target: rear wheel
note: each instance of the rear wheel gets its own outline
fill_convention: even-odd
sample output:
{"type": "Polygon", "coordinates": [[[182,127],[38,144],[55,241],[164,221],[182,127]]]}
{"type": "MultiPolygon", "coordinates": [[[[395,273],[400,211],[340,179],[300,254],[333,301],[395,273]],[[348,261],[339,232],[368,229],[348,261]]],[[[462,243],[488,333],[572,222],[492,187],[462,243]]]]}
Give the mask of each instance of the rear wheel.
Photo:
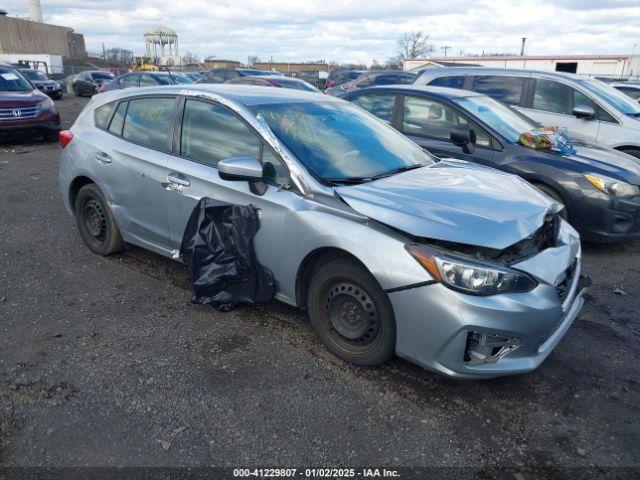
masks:
{"type": "Polygon", "coordinates": [[[80,234],[83,240],[94,253],[105,256],[121,251],[124,247],[124,243],[116,223],[106,201],[99,188],[94,184],[88,184],[81,188],[77,196],[75,204],[75,215],[80,234]]]}
{"type": "Polygon", "coordinates": [[[553,189],[544,184],[536,183],[534,186],[555,200],[559,203],[564,207],[559,214],[564,220],[569,221],[569,213],[565,202],[563,198],[553,189]]]}
{"type": "Polygon", "coordinates": [[[80,89],[78,85],[76,84],[74,84],[73,87],[73,91],[76,97],[80,97],[81,95],[80,89]]]}
{"type": "Polygon", "coordinates": [[[318,268],[312,276],[308,293],[309,318],[316,333],[331,352],[343,359],[359,365],[372,366],[382,364],[395,354],[396,327],[392,308],[387,296],[370,273],[353,260],[337,259],[328,262],[318,268]]]}
{"type": "Polygon", "coordinates": [[[49,132],[43,134],[43,137],[46,142],[55,142],[59,140],[59,133],[57,132],[49,132]]]}

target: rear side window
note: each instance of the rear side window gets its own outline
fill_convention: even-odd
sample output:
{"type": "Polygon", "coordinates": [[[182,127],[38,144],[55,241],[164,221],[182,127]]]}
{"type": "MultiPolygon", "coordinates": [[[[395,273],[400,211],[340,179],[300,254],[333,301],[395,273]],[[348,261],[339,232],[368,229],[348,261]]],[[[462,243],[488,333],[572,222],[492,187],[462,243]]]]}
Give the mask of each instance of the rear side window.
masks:
{"type": "Polygon", "coordinates": [[[372,94],[368,95],[361,95],[353,99],[352,102],[372,114],[390,124],[392,123],[395,100],[395,95],[391,94],[372,94]]]}
{"type": "Polygon", "coordinates": [[[476,76],[473,85],[473,90],[477,92],[482,93],[491,97],[508,105],[519,105],[521,100],[523,90],[526,78],[522,77],[516,77],[498,75],[494,76],[476,76]]]}
{"type": "Polygon", "coordinates": [[[94,120],[95,126],[101,129],[106,129],[115,105],[116,104],[112,102],[102,106],[94,110],[94,120]]]}
{"type": "Polygon", "coordinates": [[[428,84],[434,86],[462,89],[464,84],[465,78],[464,76],[449,76],[445,77],[440,77],[435,79],[428,84]]]}
{"type": "Polygon", "coordinates": [[[137,82],[138,76],[135,74],[131,74],[123,77],[122,76],[121,82],[120,80],[121,84],[124,88],[132,87],[136,87],[137,86],[137,82]]]}
{"type": "Polygon", "coordinates": [[[126,115],[122,136],[127,139],[148,147],[159,150],[167,150],[167,138],[172,126],[173,122],[175,98],[139,98],[130,100],[126,115]]]}
{"type": "Polygon", "coordinates": [[[219,161],[225,158],[244,156],[260,158],[260,142],[256,135],[235,115],[221,107],[210,103],[194,100],[187,100],[184,110],[181,139],[181,154],[186,157],[191,158],[201,163],[215,167],[219,161]]]}
{"type": "Polygon", "coordinates": [[[109,126],[109,130],[110,132],[120,136],[122,133],[122,129],[125,115],[127,107],[127,101],[121,102],[118,106],[109,126]]]}

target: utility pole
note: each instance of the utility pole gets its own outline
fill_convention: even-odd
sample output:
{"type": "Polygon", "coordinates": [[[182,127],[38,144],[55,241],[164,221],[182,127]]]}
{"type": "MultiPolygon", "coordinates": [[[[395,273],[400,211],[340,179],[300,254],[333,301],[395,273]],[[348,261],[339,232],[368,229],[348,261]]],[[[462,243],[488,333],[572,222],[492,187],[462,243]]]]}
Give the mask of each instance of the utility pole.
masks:
{"type": "Polygon", "coordinates": [[[106,60],[106,51],[104,43],[102,42],[103,58],[103,60],[106,60]]]}
{"type": "Polygon", "coordinates": [[[444,52],[444,57],[447,57],[447,51],[451,49],[451,46],[445,45],[446,46],[442,46],[441,48],[444,52]]]}
{"type": "Polygon", "coordinates": [[[527,38],[525,37],[522,38],[521,51],[520,56],[524,56],[525,48],[525,46],[527,38]]]}

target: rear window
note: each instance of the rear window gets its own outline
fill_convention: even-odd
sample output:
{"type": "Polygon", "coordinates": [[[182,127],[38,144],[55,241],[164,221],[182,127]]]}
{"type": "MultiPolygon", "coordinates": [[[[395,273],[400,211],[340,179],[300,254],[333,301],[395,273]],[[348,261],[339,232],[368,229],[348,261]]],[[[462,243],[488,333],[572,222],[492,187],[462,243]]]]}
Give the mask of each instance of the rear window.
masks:
{"type": "Polygon", "coordinates": [[[509,76],[496,75],[494,76],[476,76],[473,85],[473,90],[477,92],[485,94],[508,105],[519,105],[521,100],[524,85],[526,78],[509,76]]]}
{"type": "Polygon", "coordinates": [[[102,129],[106,129],[112,113],[115,104],[114,102],[101,106],[94,110],[94,120],[96,127],[102,129]]]}
{"type": "Polygon", "coordinates": [[[465,78],[465,76],[448,76],[444,77],[440,77],[435,79],[428,84],[434,86],[446,87],[451,88],[463,89],[465,78]]]}
{"type": "Polygon", "coordinates": [[[114,75],[108,72],[93,72],[92,71],[91,76],[94,80],[104,80],[113,79],[114,75]]]}
{"type": "Polygon", "coordinates": [[[175,98],[140,98],[129,101],[122,136],[127,139],[148,147],[159,150],[167,150],[167,137],[173,123],[173,114],[175,102],[175,98]]]}

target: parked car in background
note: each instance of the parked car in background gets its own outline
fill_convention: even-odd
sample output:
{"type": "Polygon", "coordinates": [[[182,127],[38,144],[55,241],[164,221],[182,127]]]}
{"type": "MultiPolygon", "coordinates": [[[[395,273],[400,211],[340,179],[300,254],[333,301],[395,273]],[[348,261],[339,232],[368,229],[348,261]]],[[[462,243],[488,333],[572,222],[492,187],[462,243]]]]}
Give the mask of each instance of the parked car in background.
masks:
{"type": "Polygon", "coordinates": [[[337,69],[330,72],[326,80],[325,93],[331,88],[338,87],[343,84],[354,80],[361,76],[364,73],[368,70],[337,69]]]}
{"type": "Polygon", "coordinates": [[[359,89],[373,86],[399,84],[410,84],[414,82],[416,78],[416,74],[410,72],[398,71],[368,71],[363,73],[354,80],[342,84],[336,87],[328,88],[326,93],[335,96],[339,96],[347,92],[359,89]]]}
{"type": "Polygon", "coordinates": [[[0,64],[0,135],[4,136],[15,133],[34,133],[42,136],[48,141],[57,140],[60,129],[60,117],[53,100],[39,90],[16,68],[10,65],[0,64]]]}
{"type": "Polygon", "coordinates": [[[193,83],[191,79],[181,75],[165,72],[159,72],[134,72],[121,75],[102,85],[99,91],[101,92],[126,88],[178,84],[189,84],[193,83]]]}
{"type": "Polygon", "coordinates": [[[54,99],[58,100],[62,98],[63,93],[61,85],[56,81],[46,76],[42,71],[35,69],[20,69],[24,76],[31,81],[32,84],[41,91],[54,99]]]}
{"type": "Polygon", "coordinates": [[[93,71],[85,71],[78,74],[72,79],[71,87],[73,92],[76,96],[91,96],[99,92],[100,87],[104,84],[114,79],[114,75],[109,72],[97,70],[93,71]]]}
{"type": "Polygon", "coordinates": [[[640,159],[640,104],[609,85],[598,80],[567,73],[530,71],[526,70],[464,67],[430,69],[426,71],[416,80],[415,84],[466,89],[482,93],[513,107],[544,125],[555,125],[567,128],[573,138],[597,143],[617,149],[634,156],[640,159]]]}
{"type": "Polygon", "coordinates": [[[572,144],[574,152],[564,153],[558,149],[532,149],[519,143],[520,134],[536,130],[537,124],[525,116],[487,96],[467,91],[436,87],[423,87],[410,85],[372,88],[351,92],[344,97],[388,123],[434,155],[441,158],[456,158],[496,168],[520,176],[564,206],[561,215],[579,231],[583,239],[595,241],[616,241],[640,238],[640,160],[613,149],[577,141],[572,144]]]}
{"type": "Polygon", "coordinates": [[[204,74],[204,72],[185,72],[184,74],[188,77],[194,82],[196,82],[201,79],[204,74]]]}
{"type": "Polygon", "coordinates": [[[278,72],[244,68],[215,68],[204,73],[197,83],[224,83],[235,78],[247,76],[264,76],[283,75],[278,72]]]}
{"type": "Polygon", "coordinates": [[[263,76],[246,76],[235,78],[224,83],[235,84],[251,85],[271,87],[288,88],[292,89],[303,90],[319,93],[321,92],[312,85],[305,81],[300,79],[278,75],[279,76],[269,75],[263,76]]]}
{"type": "Polygon", "coordinates": [[[277,288],[276,298],[307,310],[313,327],[328,349],[341,358],[362,365],[378,365],[396,354],[429,369],[458,378],[483,378],[528,372],[538,367],[566,333],[584,304],[579,234],[557,215],[560,205],[518,177],[468,162],[440,161],[373,116],[342,100],[287,88],[250,89],[238,84],[152,87],[141,91],[110,91],[96,97],[85,108],[69,131],[61,132],[60,189],[67,209],[74,215],[82,238],[94,253],[105,255],[119,251],[128,242],[176,259],[187,223],[201,197],[214,197],[217,201],[258,208],[261,223],[252,241],[256,261],[272,272],[277,288]]]}
{"type": "Polygon", "coordinates": [[[620,91],[624,93],[631,98],[635,100],[640,101],[640,83],[624,82],[626,83],[614,83],[610,85],[620,91]]]}

